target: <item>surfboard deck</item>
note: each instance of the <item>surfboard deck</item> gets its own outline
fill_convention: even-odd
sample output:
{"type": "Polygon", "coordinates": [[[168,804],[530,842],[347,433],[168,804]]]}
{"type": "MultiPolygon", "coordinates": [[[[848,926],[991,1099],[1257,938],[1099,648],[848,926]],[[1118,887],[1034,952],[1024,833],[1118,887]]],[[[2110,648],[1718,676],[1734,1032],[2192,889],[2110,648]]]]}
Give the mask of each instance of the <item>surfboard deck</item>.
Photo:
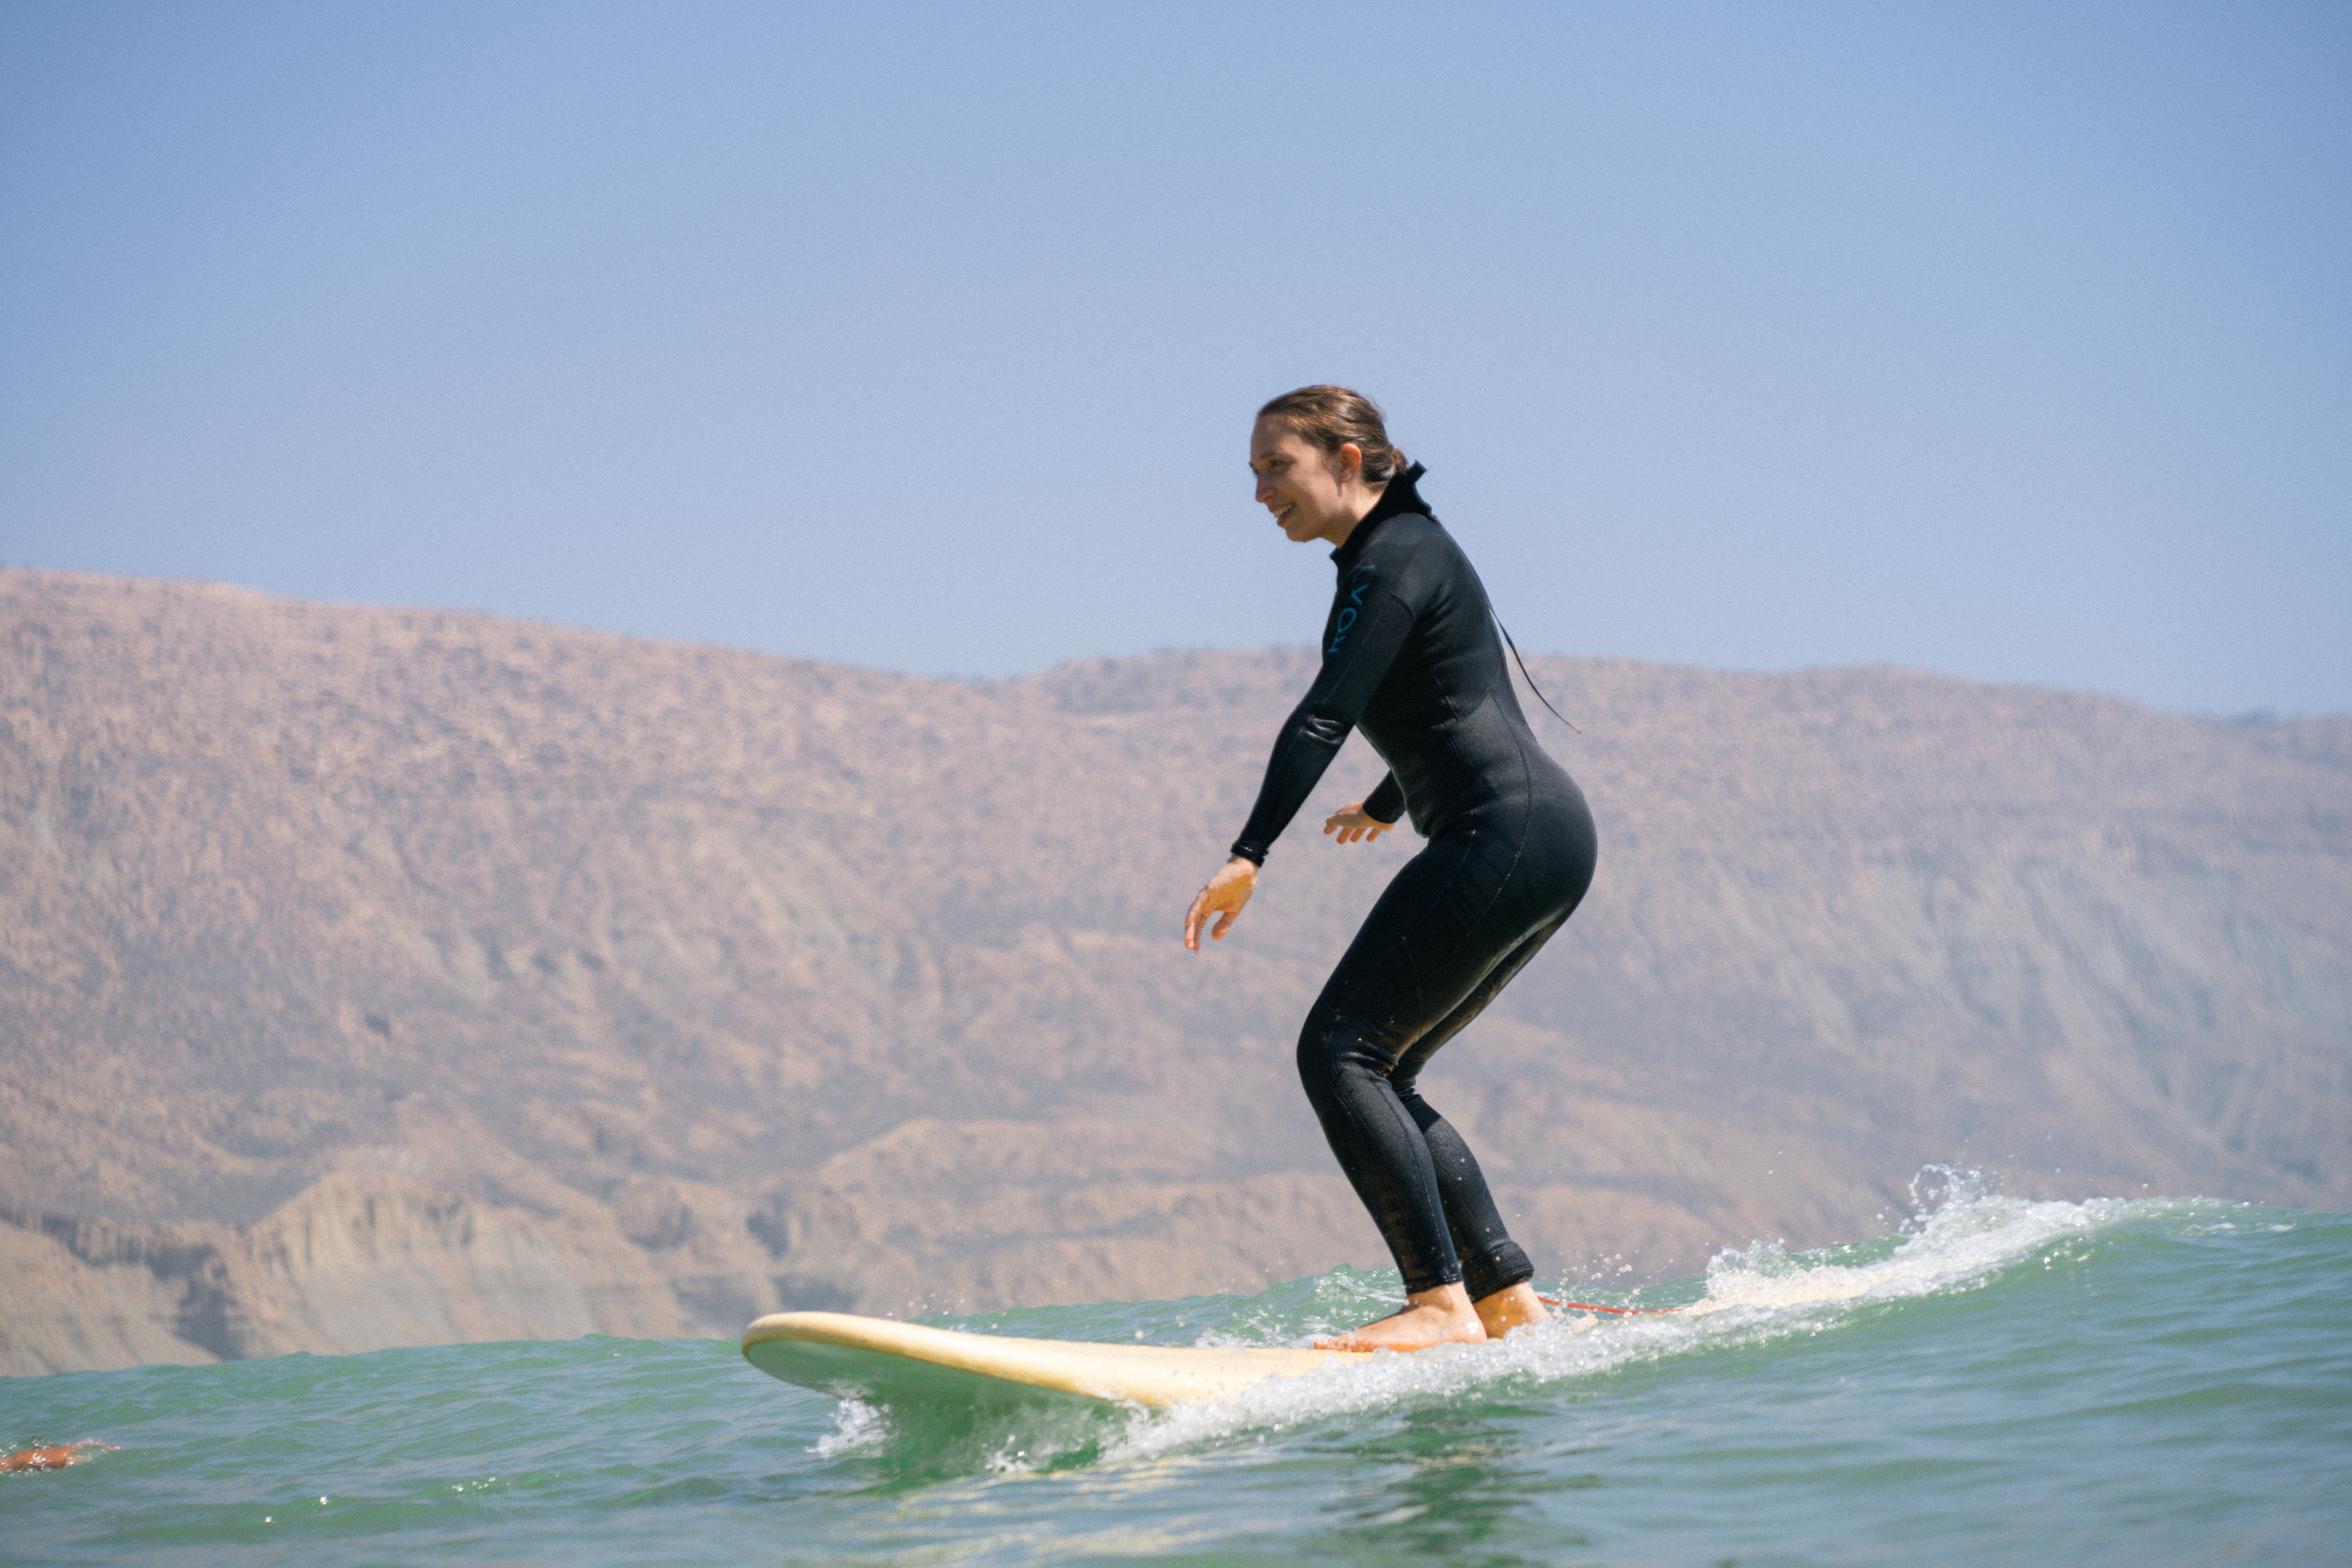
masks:
{"type": "Polygon", "coordinates": [[[781,1380],[841,1397],[876,1404],[961,1402],[1011,1405],[1071,1403],[1165,1406],[1214,1399],[1267,1381],[1370,1360],[1372,1352],[1304,1350],[1163,1347],[998,1337],[841,1313],[803,1311],[770,1314],[752,1322],[742,1336],[741,1352],[753,1366],[781,1380]]]}

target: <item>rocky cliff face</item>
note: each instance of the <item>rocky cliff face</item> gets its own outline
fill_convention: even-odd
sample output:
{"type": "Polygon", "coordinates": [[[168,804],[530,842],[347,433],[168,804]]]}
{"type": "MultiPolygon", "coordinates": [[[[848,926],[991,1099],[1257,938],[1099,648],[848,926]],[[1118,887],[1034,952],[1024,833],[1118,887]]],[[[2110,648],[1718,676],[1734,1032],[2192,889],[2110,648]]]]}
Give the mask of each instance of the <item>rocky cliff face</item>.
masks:
{"type": "MultiPolygon", "coordinates": [[[[937,682],[453,615],[293,604],[220,587],[5,572],[0,598],[0,1365],[18,1372],[515,1335],[728,1333],[778,1304],[902,1309],[1239,1289],[1381,1251],[1335,1173],[1289,1074],[1289,1037],[1328,963],[1411,840],[1341,850],[1295,826],[1235,936],[1196,959],[1173,940],[1183,906],[1246,810],[1271,731],[1311,671],[1305,653],[1179,655],[1079,665],[992,687],[937,682]]],[[[1534,671],[1583,732],[1545,731],[1596,805],[1603,867],[1585,910],[1425,1081],[1478,1145],[1548,1274],[1652,1278],[1759,1235],[1812,1244],[1882,1229],[1923,1163],[1982,1164],[2019,1192],[2199,1192],[2341,1208],[2352,1175],[2352,720],[2236,725],[2155,714],[2115,700],[1863,669],[1758,676],[1554,658],[1534,671]]],[[[1353,742],[1311,814],[1368,789],[1379,766],[1353,742]]]]}
{"type": "Polygon", "coordinates": [[[0,1327],[0,1353],[20,1369],[237,1359],[299,1351],[332,1353],[423,1343],[581,1335],[596,1330],[601,1310],[618,1300],[642,1318],[659,1302],[661,1280],[620,1237],[585,1235],[387,1173],[328,1173],[255,1226],[140,1224],[14,1214],[0,1232],[14,1279],[8,1318],[0,1327]]]}

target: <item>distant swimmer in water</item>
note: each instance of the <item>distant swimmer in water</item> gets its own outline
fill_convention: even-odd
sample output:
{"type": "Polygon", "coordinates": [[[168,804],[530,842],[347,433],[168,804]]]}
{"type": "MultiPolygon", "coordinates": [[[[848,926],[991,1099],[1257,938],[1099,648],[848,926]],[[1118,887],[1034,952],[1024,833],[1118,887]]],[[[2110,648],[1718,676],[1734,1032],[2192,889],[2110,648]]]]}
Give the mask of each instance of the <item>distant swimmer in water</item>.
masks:
{"type": "Polygon", "coordinates": [[[112,1446],[86,1439],[77,1444],[27,1447],[0,1456],[0,1474],[62,1468],[85,1460],[95,1451],[110,1451],[112,1446]]]}
{"type": "Polygon", "coordinates": [[[1251,898],[1268,849],[1298,811],[1351,730],[1360,730],[1390,770],[1372,795],[1329,816],[1323,828],[1341,844],[1374,841],[1408,811],[1426,843],[1384,890],[1310,1011],[1297,1042],[1298,1071],[1331,1148],[1391,1251],[1408,1293],[1403,1310],[1324,1343],[1328,1348],[1405,1350],[1496,1337],[1549,1316],[1531,1287],[1534,1267],[1507,1233],[1469,1146],[1417,1090],[1418,1075],[1437,1050],[1473,1020],[1570,916],[1591,884],[1598,848],[1593,821],[1577,784],[1538,744],[1510,686],[1491,607],[1473,567],[1415,489],[1423,472],[1391,444],[1378,406],[1347,388],[1312,385],[1274,399],[1258,413],[1250,445],[1257,497],[1291,541],[1331,545],[1338,587],[1320,637],[1320,672],[1278,733],[1255,805],[1227,861],[1193,900],[1184,925],[1187,949],[1197,952],[1202,931],[1222,940],[1251,898]]]}

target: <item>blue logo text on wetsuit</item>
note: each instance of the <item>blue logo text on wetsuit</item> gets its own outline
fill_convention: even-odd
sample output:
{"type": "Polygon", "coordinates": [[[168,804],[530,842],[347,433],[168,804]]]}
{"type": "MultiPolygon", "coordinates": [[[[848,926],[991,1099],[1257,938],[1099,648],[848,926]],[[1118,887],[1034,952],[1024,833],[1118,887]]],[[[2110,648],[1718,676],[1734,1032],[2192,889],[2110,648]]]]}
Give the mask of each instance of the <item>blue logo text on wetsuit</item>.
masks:
{"type": "Polygon", "coordinates": [[[1334,636],[1326,649],[1326,655],[1336,653],[1344,642],[1349,630],[1359,616],[1364,597],[1374,577],[1373,569],[1368,565],[1359,565],[1350,578],[1350,588],[1346,602],[1339,610],[1334,623],[1334,636]]]}

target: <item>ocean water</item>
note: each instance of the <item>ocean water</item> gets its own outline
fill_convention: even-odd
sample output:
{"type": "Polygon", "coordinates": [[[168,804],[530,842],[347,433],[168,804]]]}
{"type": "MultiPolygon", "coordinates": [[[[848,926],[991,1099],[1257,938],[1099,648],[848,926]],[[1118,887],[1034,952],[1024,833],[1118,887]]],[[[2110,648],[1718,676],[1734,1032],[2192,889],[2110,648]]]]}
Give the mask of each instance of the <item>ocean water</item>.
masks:
{"type": "MultiPolygon", "coordinates": [[[[951,1409],[877,1411],[790,1387],[750,1369],[730,1342],[589,1339],[61,1375],[0,1383],[0,1442],[111,1444],[72,1469],[0,1476],[0,1560],[26,1563],[614,1564],[1160,1563],[1259,1564],[2325,1563],[2352,1562],[2352,1218],[2199,1200],[2029,1202],[1963,1193],[1895,1235],[1810,1255],[1762,1245],[1717,1258],[1705,1276],[1611,1300],[1700,1310],[1566,1322],[1486,1347],[1454,1347],[1284,1382],[1214,1406],[988,1420],[951,1409]]],[[[1173,1343],[1295,1343],[1388,1310],[1395,1280],[1343,1270],[1251,1296],[1065,1308],[933,1321],[1014,1334],[1173,1343]]]]}

